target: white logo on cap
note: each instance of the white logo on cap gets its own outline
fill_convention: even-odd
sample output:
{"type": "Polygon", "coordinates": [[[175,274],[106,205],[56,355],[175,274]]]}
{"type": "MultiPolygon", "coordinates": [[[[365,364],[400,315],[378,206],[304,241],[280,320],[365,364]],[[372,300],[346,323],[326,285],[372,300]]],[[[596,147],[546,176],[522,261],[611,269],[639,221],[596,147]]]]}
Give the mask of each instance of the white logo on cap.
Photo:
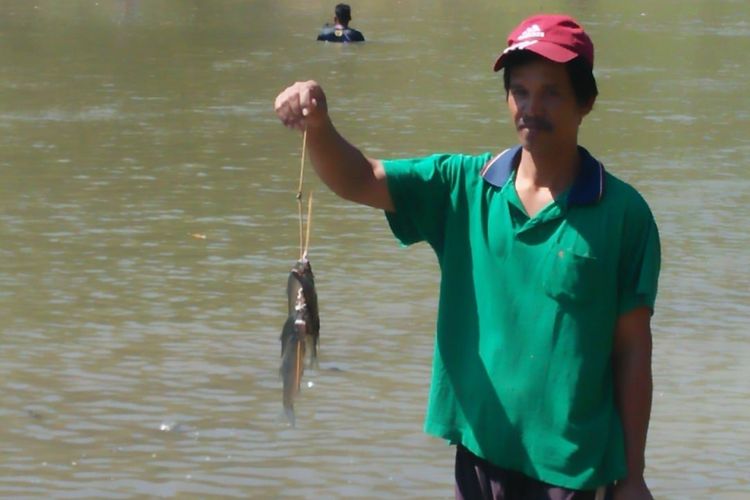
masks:
{"type": "Polygon", "coordinates": [[[503,54],[505,54],[511,51],[517,50],[521,50],[525,49],[530,46],[535,44],[539,41],[537,40],[527,40],[510,46],[506,48],[503,52],[503,54]]]}
{"type": "Polygon", "coordinates": [[[518,42],[519,41],[525,40],[529,38],[541,38],[545,36],[545,34],[540,28],[537,24],[534,24],[524,30],[521,35],[517,37],[518,42]]]}

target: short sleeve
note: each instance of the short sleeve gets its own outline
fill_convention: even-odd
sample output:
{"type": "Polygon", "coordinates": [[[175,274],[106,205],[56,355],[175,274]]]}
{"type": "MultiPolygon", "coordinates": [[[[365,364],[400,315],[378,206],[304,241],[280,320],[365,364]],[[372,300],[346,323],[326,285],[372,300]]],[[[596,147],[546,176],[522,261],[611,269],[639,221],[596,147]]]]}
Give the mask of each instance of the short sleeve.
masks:
{"type": "Polygon", "coordinates": [[[658,285],[661,260],[661,251],[658,230],[652,214],[645,202],[639,198],[639,204],[632,210],[628,211],[623,229],[622,245],[619,270],[619,296],[618,311],[620,315],[624,314],[638,307],[648,306],[653,314],[658,285]]]}
{"type": "Polygon", "coordinates": [[[387,160],[383,161],[389,192],[394,204],[395,212],[386,212],[389,225],[396,238],[405,245],[426,241],[437,250],[442,246],[447,206],[455,174],[456,160],[454,155],[435,155],[413,159],[387,160]]]}

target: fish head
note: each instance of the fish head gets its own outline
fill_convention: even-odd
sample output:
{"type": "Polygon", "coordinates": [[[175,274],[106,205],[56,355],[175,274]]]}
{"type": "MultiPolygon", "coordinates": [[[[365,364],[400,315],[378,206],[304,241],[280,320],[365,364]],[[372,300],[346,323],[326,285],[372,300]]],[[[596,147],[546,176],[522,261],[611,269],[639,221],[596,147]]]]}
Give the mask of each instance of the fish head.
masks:
{"type": "Polygon", "coordinates": [[[301,277],[308,275],[313,277],[313,274],[310,261],[305,254],[301,259],[297,260],[292,269],[291,272],[301,277]]]}

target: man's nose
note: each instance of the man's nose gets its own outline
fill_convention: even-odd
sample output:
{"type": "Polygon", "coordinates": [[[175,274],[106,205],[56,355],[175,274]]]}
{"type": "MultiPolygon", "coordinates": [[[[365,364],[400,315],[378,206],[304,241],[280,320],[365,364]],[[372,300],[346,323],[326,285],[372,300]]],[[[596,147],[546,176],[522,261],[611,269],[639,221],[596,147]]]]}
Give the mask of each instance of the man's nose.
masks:
{"type": "Polygon", "coordinates": [[[544,105],[543,104],[543,100],[541,96],[532,94],[528,97],[524,111],[526,115],[533,116],[539,116],[543,114],[544,105]]]}

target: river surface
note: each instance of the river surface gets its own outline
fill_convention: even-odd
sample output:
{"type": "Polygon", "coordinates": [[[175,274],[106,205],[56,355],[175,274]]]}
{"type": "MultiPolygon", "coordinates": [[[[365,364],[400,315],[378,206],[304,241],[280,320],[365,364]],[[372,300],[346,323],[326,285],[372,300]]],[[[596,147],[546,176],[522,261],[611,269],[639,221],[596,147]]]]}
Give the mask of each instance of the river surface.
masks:
{"type": "Polygon", "coordinates": [[[647,479],[657,499],[750,499],[750,345],[748,341],[750,245],[750,120],[748,70],[750,47],[750,4],[744,0],[594,0],[494,2],[362,0],[352,5],[353,24],[369,41],[354,47],[313,42],[318,28],[332,17],[333,2],[278,0],[225,1],[151,0],[2,0],[0,22],[0,498],[452,498],[452,448],[421,432],[431,365],[438,278],[437,262],[425,244],[403,249],[396,244],[381,213],[336,199],[308,170],[304,190],[315,191],[310,254],[316,274],[322,321],[320,369],[306,372],[297,406],[297,427],[289,428],[281,412],[278,335],[286,313],[285,282],[299,247],[296,194],[302,144],[300,135],[282,128],[272,112],[273,97],[291,81],[314,78],[327,90],[332,118],[344,135],[374,157],[414,156],[433,152],[497,152],[515,140],[505,107],[501,77],[490,70],[510,28],[536,10],[571,12],[594,38],[600,98],[581,130],[581,140],[613,173],[637,187],[650,202],[662,235],[663,267],[653,328],[655,392],[647,455],[647,479]]]}

